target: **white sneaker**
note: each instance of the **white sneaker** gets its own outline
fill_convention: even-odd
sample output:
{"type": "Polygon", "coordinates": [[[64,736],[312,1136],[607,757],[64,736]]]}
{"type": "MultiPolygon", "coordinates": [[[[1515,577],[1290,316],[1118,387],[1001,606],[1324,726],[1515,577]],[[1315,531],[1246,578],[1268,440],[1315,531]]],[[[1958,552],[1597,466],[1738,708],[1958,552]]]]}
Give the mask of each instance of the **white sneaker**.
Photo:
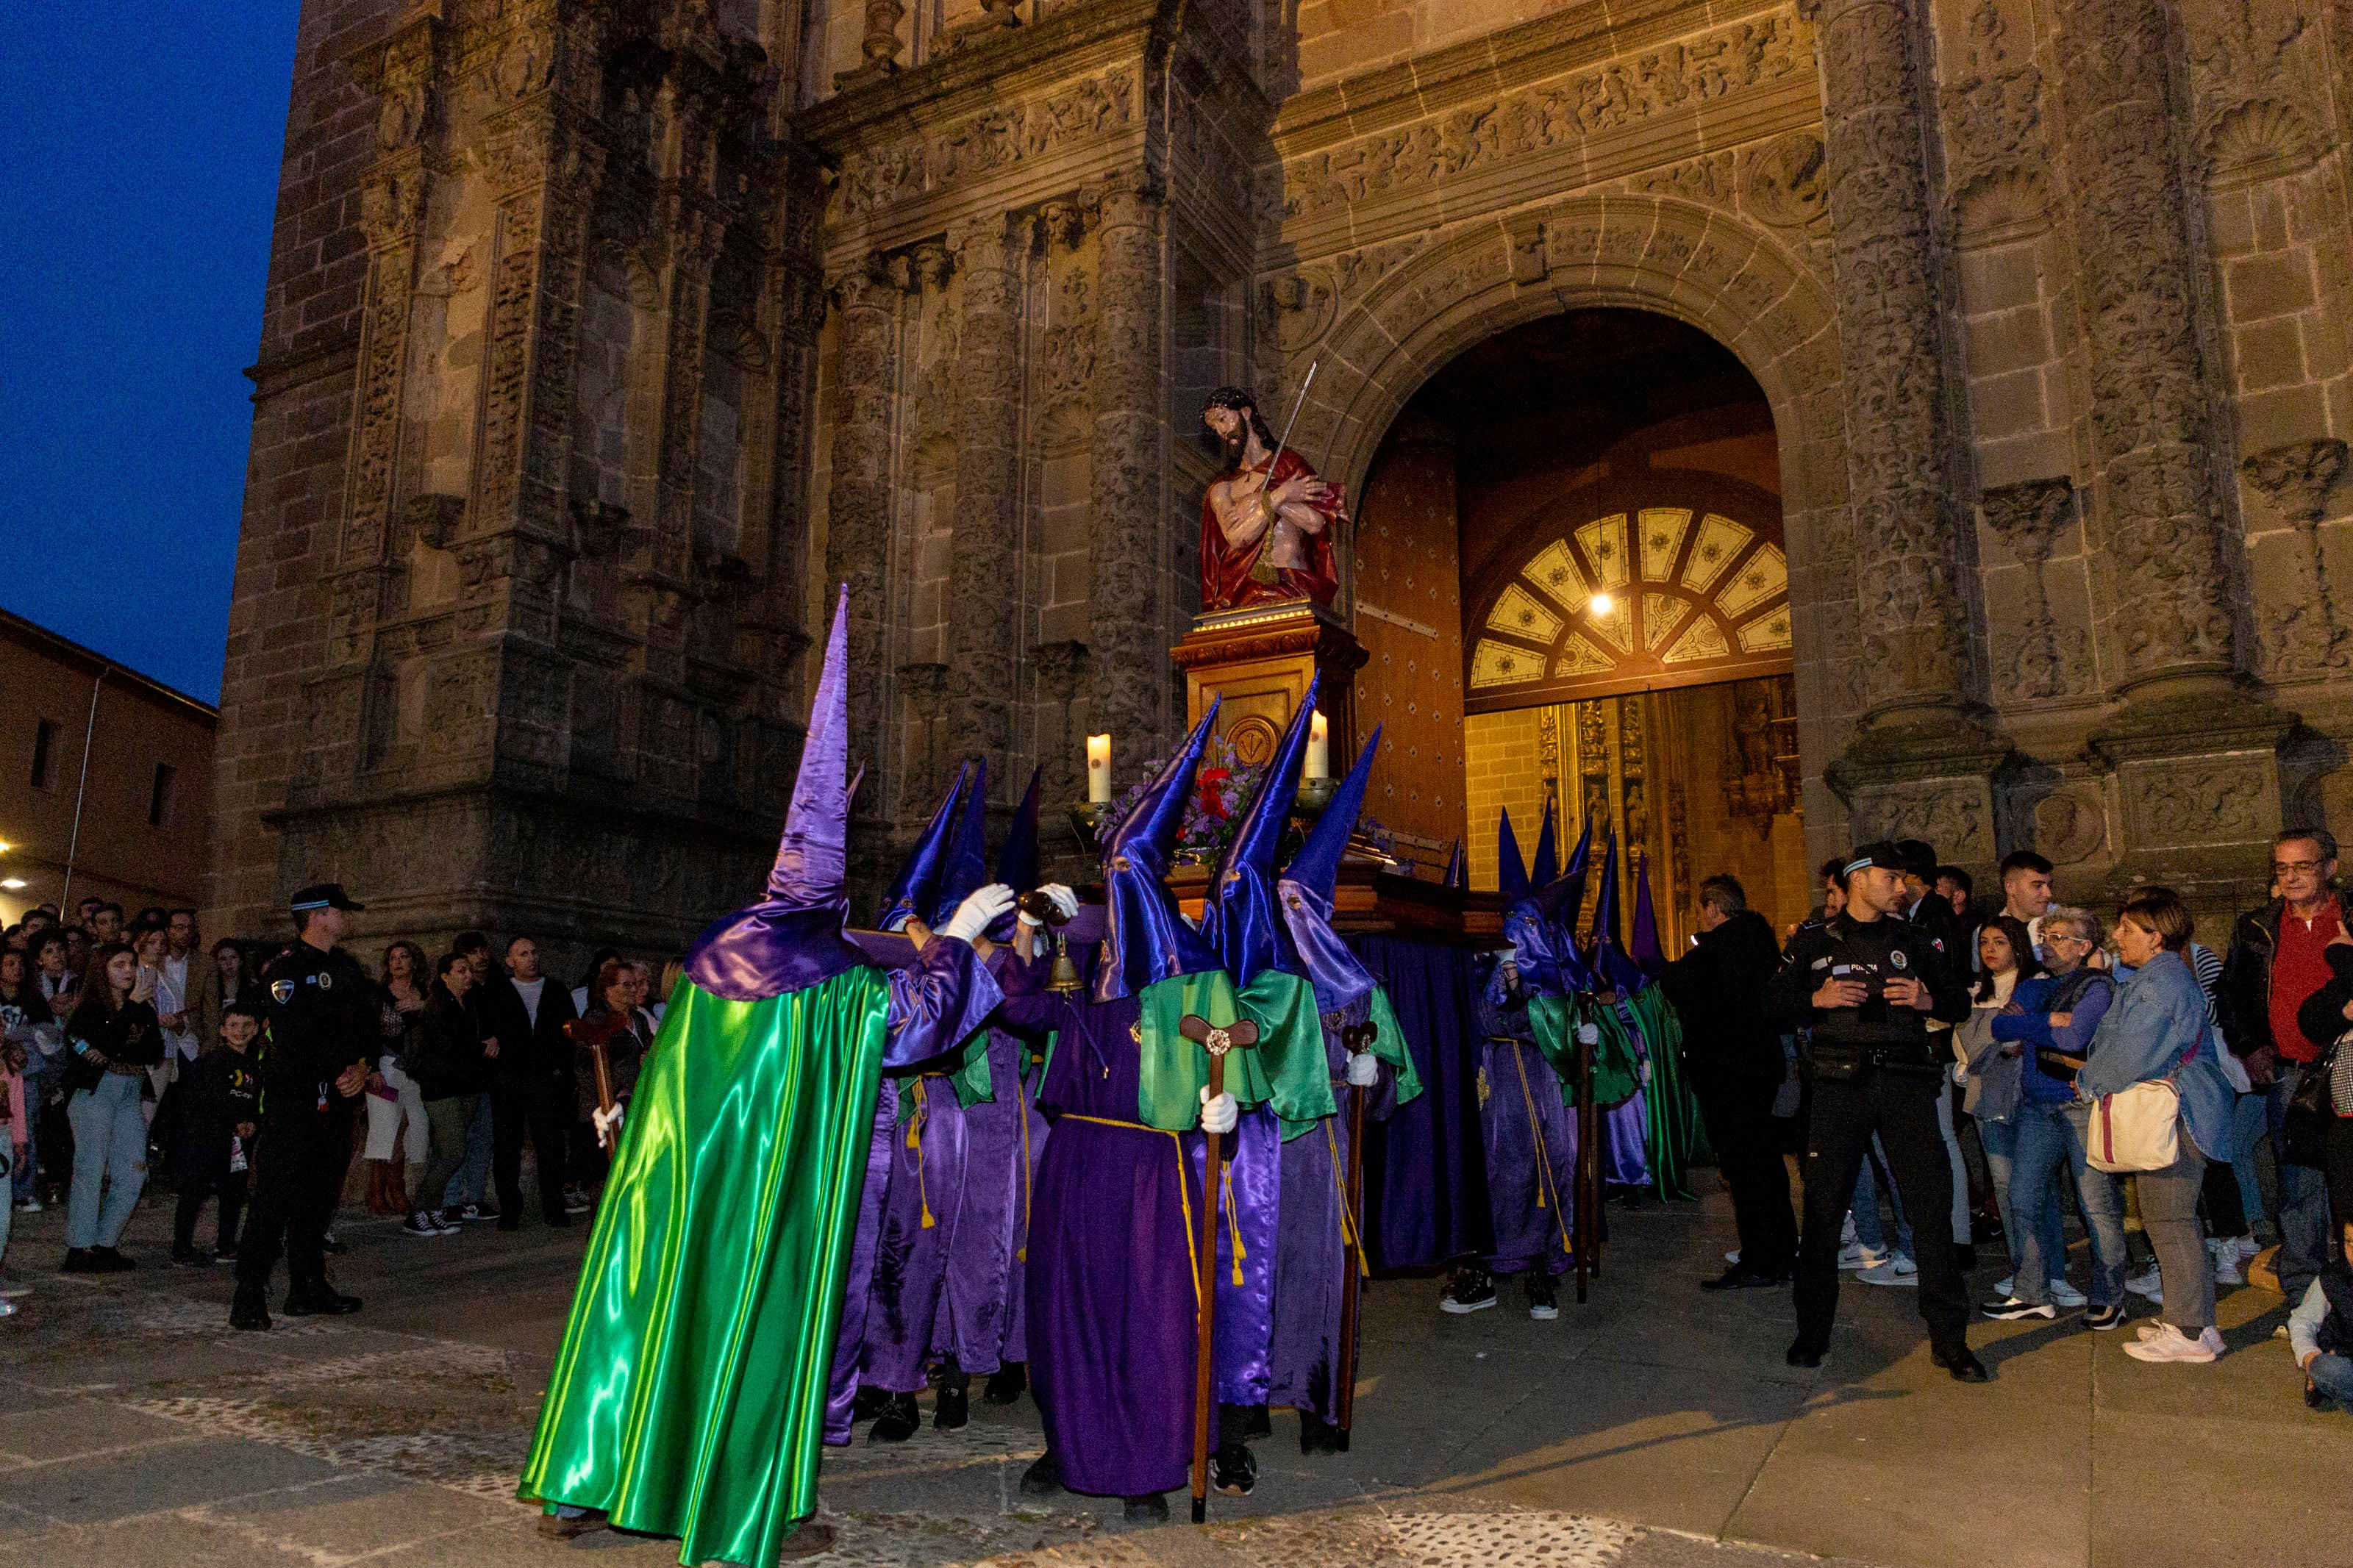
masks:
{"type": "Polygon", "coordinates": [[[2240,1255],[2233,1238],[2210,1238],[2207,1243],[2216,1285],[2240,1285],[2245,1283],[2240,1255]]]}
{"type": "Polygon", "coordinates": [[[2081,1309],[2088,1305],[2088,1298],[2063,1279],[2046,1281],[2046,1298],[2053,1306],[2064,1310],[2081,1309]]]}
{"type": "Polygon", "coordinates": [[[1991,1289],[1993,1295],[1998,1298],[2008,1298],[2014,1295],[2015,1275],[1996,1281],[1991,1289]]]}
{"type": "Polygon", "coordinates": [[[1857,1275],[1858,1280],[1877,1286],[1916,1287],[1918,1283],[1916,1263],[1905,1255],[1896,1251],[1886,1263],[1862,1270],[1857,1275]]]}
{"type": "Polygon", "coordinates": [[[2232,1239],[2230,1244],[2233,1247],[2242,1260],[2251,1259],[2259,1255],[2263,1247],[2251,1233],[2232,1239]]]}
{"type": "Polygon", "coordinates": [[[2127,1279],[2126,1283],[2127,1291],[2141,1295],[2155,1303],[2162,1306],[2161,1270],[2153,1266],[2143,1273],[2127,1279]]]}
{"type": "Polygon", "coordinates": [[[2124,1346],[2125,1353],[2137,1360],[2153,1363],[2210,1363],[2216,1360],[2221,1349],[2219,1333],[2211,1325],[2193,1340],[2171,1324],[2160,1323],[2147,1336],[2124,1346]]]}
{"type": "Polygon", "coordinates": [[[1742,1255],[1737,1249],[1725,1252],[1723,1256],[1725,1263],[1732,1266],[1738,1266],[1742,1255]]]}
{"type": "Polygon", "coordinates": [[[1843,1246],[1838,1257],[1838,1267],[1843,1270],[1869,1269],[1885,1265],[1890,1261],[1890,1253],[1864,1247],[1859,1243],[1850,1242],[1843,1246]]]}

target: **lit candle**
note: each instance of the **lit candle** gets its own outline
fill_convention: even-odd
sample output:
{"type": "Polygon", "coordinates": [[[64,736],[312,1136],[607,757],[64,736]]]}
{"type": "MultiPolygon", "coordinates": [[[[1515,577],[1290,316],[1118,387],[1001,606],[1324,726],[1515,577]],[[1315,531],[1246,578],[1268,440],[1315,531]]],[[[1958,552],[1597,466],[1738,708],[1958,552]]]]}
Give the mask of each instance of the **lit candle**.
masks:
{"type": "Polygon", "coordinates": [[[1089,800],[1091,804],[1108,804],[1112,797],[1111,736],[1106,733],[1088,736],[1086,741],[1089,800]]]}
{"type": "Polygon", "coordinates": [[[1329,776],[1329,749],[1327,719],[1318,710],[1312,716],[1303,775],[1308,779],[1324,779],[1329,776]]]}

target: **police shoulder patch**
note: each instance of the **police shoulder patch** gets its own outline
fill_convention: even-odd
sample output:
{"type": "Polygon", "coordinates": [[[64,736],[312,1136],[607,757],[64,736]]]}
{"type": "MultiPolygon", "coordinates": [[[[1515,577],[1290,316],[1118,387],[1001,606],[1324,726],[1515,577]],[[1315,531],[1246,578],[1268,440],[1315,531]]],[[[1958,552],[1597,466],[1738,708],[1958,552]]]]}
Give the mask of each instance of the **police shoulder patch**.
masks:
{"type": "Polygon", "coordinates": [[[290,1002],[295,991],[295,983],[290,979],[278,979],[271,984],[270,994],[273,999],[281,1006],[290,1002]]]}

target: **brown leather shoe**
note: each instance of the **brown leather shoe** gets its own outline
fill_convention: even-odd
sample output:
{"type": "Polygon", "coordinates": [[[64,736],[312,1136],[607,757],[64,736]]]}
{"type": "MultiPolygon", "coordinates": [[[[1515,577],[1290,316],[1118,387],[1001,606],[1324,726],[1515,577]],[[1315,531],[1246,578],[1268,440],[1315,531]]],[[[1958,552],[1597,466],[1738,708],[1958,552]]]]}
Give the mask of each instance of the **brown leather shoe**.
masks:
{"type": "Polygon", "coordinates": [[[547,1539],[566,1541],[608,1528],[609,1521],[606,1514],[594,1511],[575,1517],[543,1512],[537,1519],[536,1527],[538,1534],[547,1539]]]}
{"type": "Polygon", "coordinates": [[[789,1561],[811,1557],[829,1551],[837,1542],[834,1526],[812,1517],[803,1520],[781,1545],[778,1554],[779,1561],[789,1561]]]}

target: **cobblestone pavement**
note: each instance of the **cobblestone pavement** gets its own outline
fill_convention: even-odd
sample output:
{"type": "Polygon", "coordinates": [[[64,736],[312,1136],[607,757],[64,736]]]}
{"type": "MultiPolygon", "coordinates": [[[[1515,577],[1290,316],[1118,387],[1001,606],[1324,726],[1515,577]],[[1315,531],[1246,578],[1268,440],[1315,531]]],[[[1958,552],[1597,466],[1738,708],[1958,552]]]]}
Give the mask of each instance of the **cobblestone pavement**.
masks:
{"type": "MultiPolygon", "coordinates": [[[[2242,1289],[2223,1304],[2233,1354],[2210,1368],[2147,1368],[2068,1322],[1991,1326],[1975,1337],[1998,1375],[1990,1388],[1961,1389],[1927,1366],[1910,1291],[1851,1289],[1831,1366],[1819,1374],[1786,1369],[1787,1299],[1756,1292],[1724,1301],[1691,1289],[1729,1227],[1714,1202],[1614,1213],[1616,1239],[1592,1303],[1537,1324],[1507,1288],[1501,1309],[1464,1319],[1436,1313],[1432,1279],[1382,1280],[1368,1289],[1357,1429],[1350,1455],[1303,1458],[1291,1416],[1278,1412],[1252,1497],[1213,1500],[1210,1524],[1127,1531],[1113,1502],[1068,1496],[1045,1508],[1018,1495],[1018,1477],[1042,1447],[1034,1406],[979,1405],[965,1430],[828,1452],[822,1491],[839,1542],[818,1564],[1220,1568],[1272,1562],[1306,1568],[1757,1568],[1802,1559],[1934,1568],[1966,1561],[2158,1568],[2226,1561],[2258,1541],[2267,1568],[2353,1562],[2353,1489],[2310,1480],[2348,1473],[2353,1419],[2304,1409],[2284,1347],[2269,1340],[2279,1299],[2242,1289]]],[[[367,1300],[361,1315],[241,1336],[226,1329],[227,1272],[164,1267],[165,1206],[151,1198],[124,1243],[142,1268],[100,1279],[58,1276],[62,1215],[20,1215],[9,1265],[37,1287],[0,1331],[0,1566],[339,1568],[345,1564],[655,1568],[676,1562],[676,1543],[607,1532],[565,1544],[542,1540],[512,1489],[571,1289],[581,1230],[409,1241],[373,1216],[347,1214],[338,1281],[367,1300]]]]}

